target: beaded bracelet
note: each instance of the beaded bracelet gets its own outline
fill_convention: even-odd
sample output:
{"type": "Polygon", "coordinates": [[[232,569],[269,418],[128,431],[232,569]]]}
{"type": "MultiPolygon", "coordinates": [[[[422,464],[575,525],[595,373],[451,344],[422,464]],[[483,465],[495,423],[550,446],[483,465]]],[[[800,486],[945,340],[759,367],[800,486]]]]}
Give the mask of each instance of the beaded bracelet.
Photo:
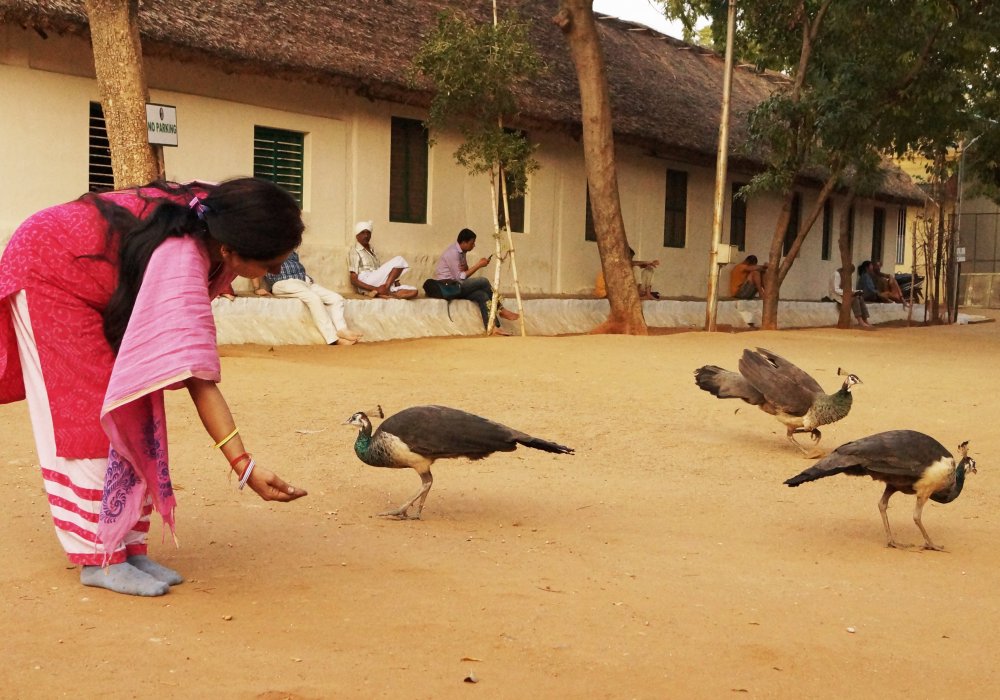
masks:
{"type": "Polygon", "coordinates": [[[238,487],[239,490],[242,490],[246,484],[255,466],[255,462],[251,456],[251,458],[246,470],[240,480],[238,487]]]}
{"type": "Polygon", "coordinates": [[[213,444],[213,448],[220,448],[227,444],[231,439],[237,435],[239,431],[238,427],[234,427],[233,431],[221,440],[214,445],[213,444]]]}

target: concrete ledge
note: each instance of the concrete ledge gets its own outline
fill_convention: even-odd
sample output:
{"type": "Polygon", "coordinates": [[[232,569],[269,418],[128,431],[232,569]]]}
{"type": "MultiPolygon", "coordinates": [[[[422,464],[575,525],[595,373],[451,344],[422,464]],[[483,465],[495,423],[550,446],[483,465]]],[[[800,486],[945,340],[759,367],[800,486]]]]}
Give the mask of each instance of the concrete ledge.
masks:
{"type": "MultiPolygon", "coordinates": [[[[483,335],[480,315],[475,303],[464,300],[452,301],[450,306],[443,300],[422,298],[411,300],[351,298],[345,300],[345,316],[350,327],[364,333],[363,343],[408,338],[483,335]]],[[[307,345],[324,343],[304,304],[297,300],[240,296],[231,301],[219,297],[212,303],[219,344],[307,345]]],[[[587,333],[606,319],[610,308],[607,299],[577,299],[543,298],[524,300],[525,328],[530,336],[548,336],[587,333]]],[[[652,327],[701,329],[705,323],[706,301],[657,300],[643,302],[643,311],[647,324],[652,327]]],[[[836,326],[838,315],[837,306],[831,302],[780,301],[779,318],[781,328],[836,326]]],[[[718,324],[741,329],[759,327],[762,301],[726,300],[718,302],[718,324]]],[[[902,306],[893,304],[871,304],[869,308],[873,324],[905,320],[908,314],[902,306]]],[[[519,323],[503,321],[504,328],[519,334],[519,323]]],[[[914,309],[914,322],[923,322],[923,306],[914,309]]]]}

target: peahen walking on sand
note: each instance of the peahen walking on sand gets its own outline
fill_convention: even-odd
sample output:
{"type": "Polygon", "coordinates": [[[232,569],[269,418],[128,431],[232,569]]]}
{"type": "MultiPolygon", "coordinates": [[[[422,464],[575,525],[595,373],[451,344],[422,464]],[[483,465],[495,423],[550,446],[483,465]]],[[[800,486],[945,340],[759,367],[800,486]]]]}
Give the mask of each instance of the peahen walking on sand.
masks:
{"type": "Polygon", "coordinates": [[[420,476],[422,484],[416,494],[398,508],[378,514],[403,519],[419,519],[423,506],[433,482],[431,467],[437,459],[464,457],[475,460],[482,459],[496,452],[512,452],[520,445],[559,454],[573,454],[574,449],[535,437],[471,413],[443,406],[427,405],[407,408],[385,419],[373,434],[371,421],[364,412],[356,412],[344,423],[359,427],[359,432],[354,445],[355,452],[362,461],[371,466],[393,468],[413,468],[420,476]],[[408,511],[411,507],[416,509],[411,515],[408,511]]]}
{"type": "Polygon", "coordinates": [[[957,465],[951,453],[936,440],[922,433],[909,430],[895,430],[876,434],[842,445],[808,469],[783,482],[792,487],[810,481],[841,473],[857,476],[867,475],[886,484],[884,493],[878,505],[885,531],[888,547],[901,547],[892,536],[886,511],[890,497],[897,492],[917,495],[913,518],[925,539],[924,549],[941,550],[931,540],[921,521],[922,510],[928,498],[940,503],[949,503],[957,498],[962,491],[967,473],[977,473],[976,461],[968,455],[968,441],[961,443],[958,448],[961,458],[957,465]]]}
{"type": "Polygon", "coordinates": [[[712,365],[703,366],[695,371],[696,382],[699,387],[719,398],[738,398],[774,416],[786,426],[788,440],[805,454],[806,450],[795,439],[795,433],[810,433],[814,443],[818,443],[822,436],[818,426],[834,423],[847,416],[852,406],[851,388],[862,381],[855,375],[849,373],[839,391],[827,395],[822,387],[808,374],[787,360],[766,349],[759,348],[755,351],[746,348],[739,362],[739,373],[712,365]]]}

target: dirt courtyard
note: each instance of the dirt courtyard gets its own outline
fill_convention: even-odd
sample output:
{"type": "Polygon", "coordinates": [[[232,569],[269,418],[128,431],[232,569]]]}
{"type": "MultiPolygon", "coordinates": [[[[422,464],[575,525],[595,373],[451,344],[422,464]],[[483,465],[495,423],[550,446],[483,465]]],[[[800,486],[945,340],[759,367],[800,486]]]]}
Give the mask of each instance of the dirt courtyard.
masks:
{"type": "MultiPolygon", "coordinates": [[[[154,514],[150,554],[188,578],[164,597],[144,600],[83,587],[55,541],[24,404],[0,406],[0,484],[9,496],[0,528],[1,696],[8,698],[727,698],[985,698],[1000,681],[1000,569],[997,551],[1000,435],[1000,323],[952,327],[668,334],[645,337],[476,338],[397,341],[342,348],[223,346],[223,388],[250,452],[310,495],[291,504],[264,504],[251,491],[238,492],[183,391],[168,395],[173,480],[178,490],[178,547],[161,539],[163,524],[154,514]],[[781,482],[812,464],[789,445],[779,422],[743,402],[718,400],[695,387],[692,370],[709,363],[734,369],[744,347],[770,348],[807,370],[830,392],[839,387],[838,366],[862,377],[849,417],[825,429],[821,449],[890,428],[926,431],[951,449],[966,438],[979,467],[956,502],[925,507],[923,522],[943,553],[885,548],[877,504],[883,488],[869,479],[838,476],[790,489],[781,482]],[[413,470],[373,470],[353,455],[354,429],[341,424],[354,412],[381,404],[388,413],[426,402],[462,408],[576,449],[576,455],[555,455],[523,448],[479,461],[441,460],[421,521],[394,521],[372,516],[405,500],[420,484],[413,470]]],[[[896,494],[888,514],[899,541],[923,542],[911,518],[914,498],[896,494]]]]}

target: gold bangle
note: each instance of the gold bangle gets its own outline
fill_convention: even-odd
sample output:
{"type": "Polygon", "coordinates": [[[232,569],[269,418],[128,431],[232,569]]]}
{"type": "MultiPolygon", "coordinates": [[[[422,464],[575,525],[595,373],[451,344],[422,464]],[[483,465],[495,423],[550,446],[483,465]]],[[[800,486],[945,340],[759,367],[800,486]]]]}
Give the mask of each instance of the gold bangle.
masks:
{"type": "Polygon", "coordinates": [[[233,431],[224,438],[215,444],[212,448],[220,448],[227,444],[231,439],[237,435],[239,431],[237,426],[233,431]]]}

